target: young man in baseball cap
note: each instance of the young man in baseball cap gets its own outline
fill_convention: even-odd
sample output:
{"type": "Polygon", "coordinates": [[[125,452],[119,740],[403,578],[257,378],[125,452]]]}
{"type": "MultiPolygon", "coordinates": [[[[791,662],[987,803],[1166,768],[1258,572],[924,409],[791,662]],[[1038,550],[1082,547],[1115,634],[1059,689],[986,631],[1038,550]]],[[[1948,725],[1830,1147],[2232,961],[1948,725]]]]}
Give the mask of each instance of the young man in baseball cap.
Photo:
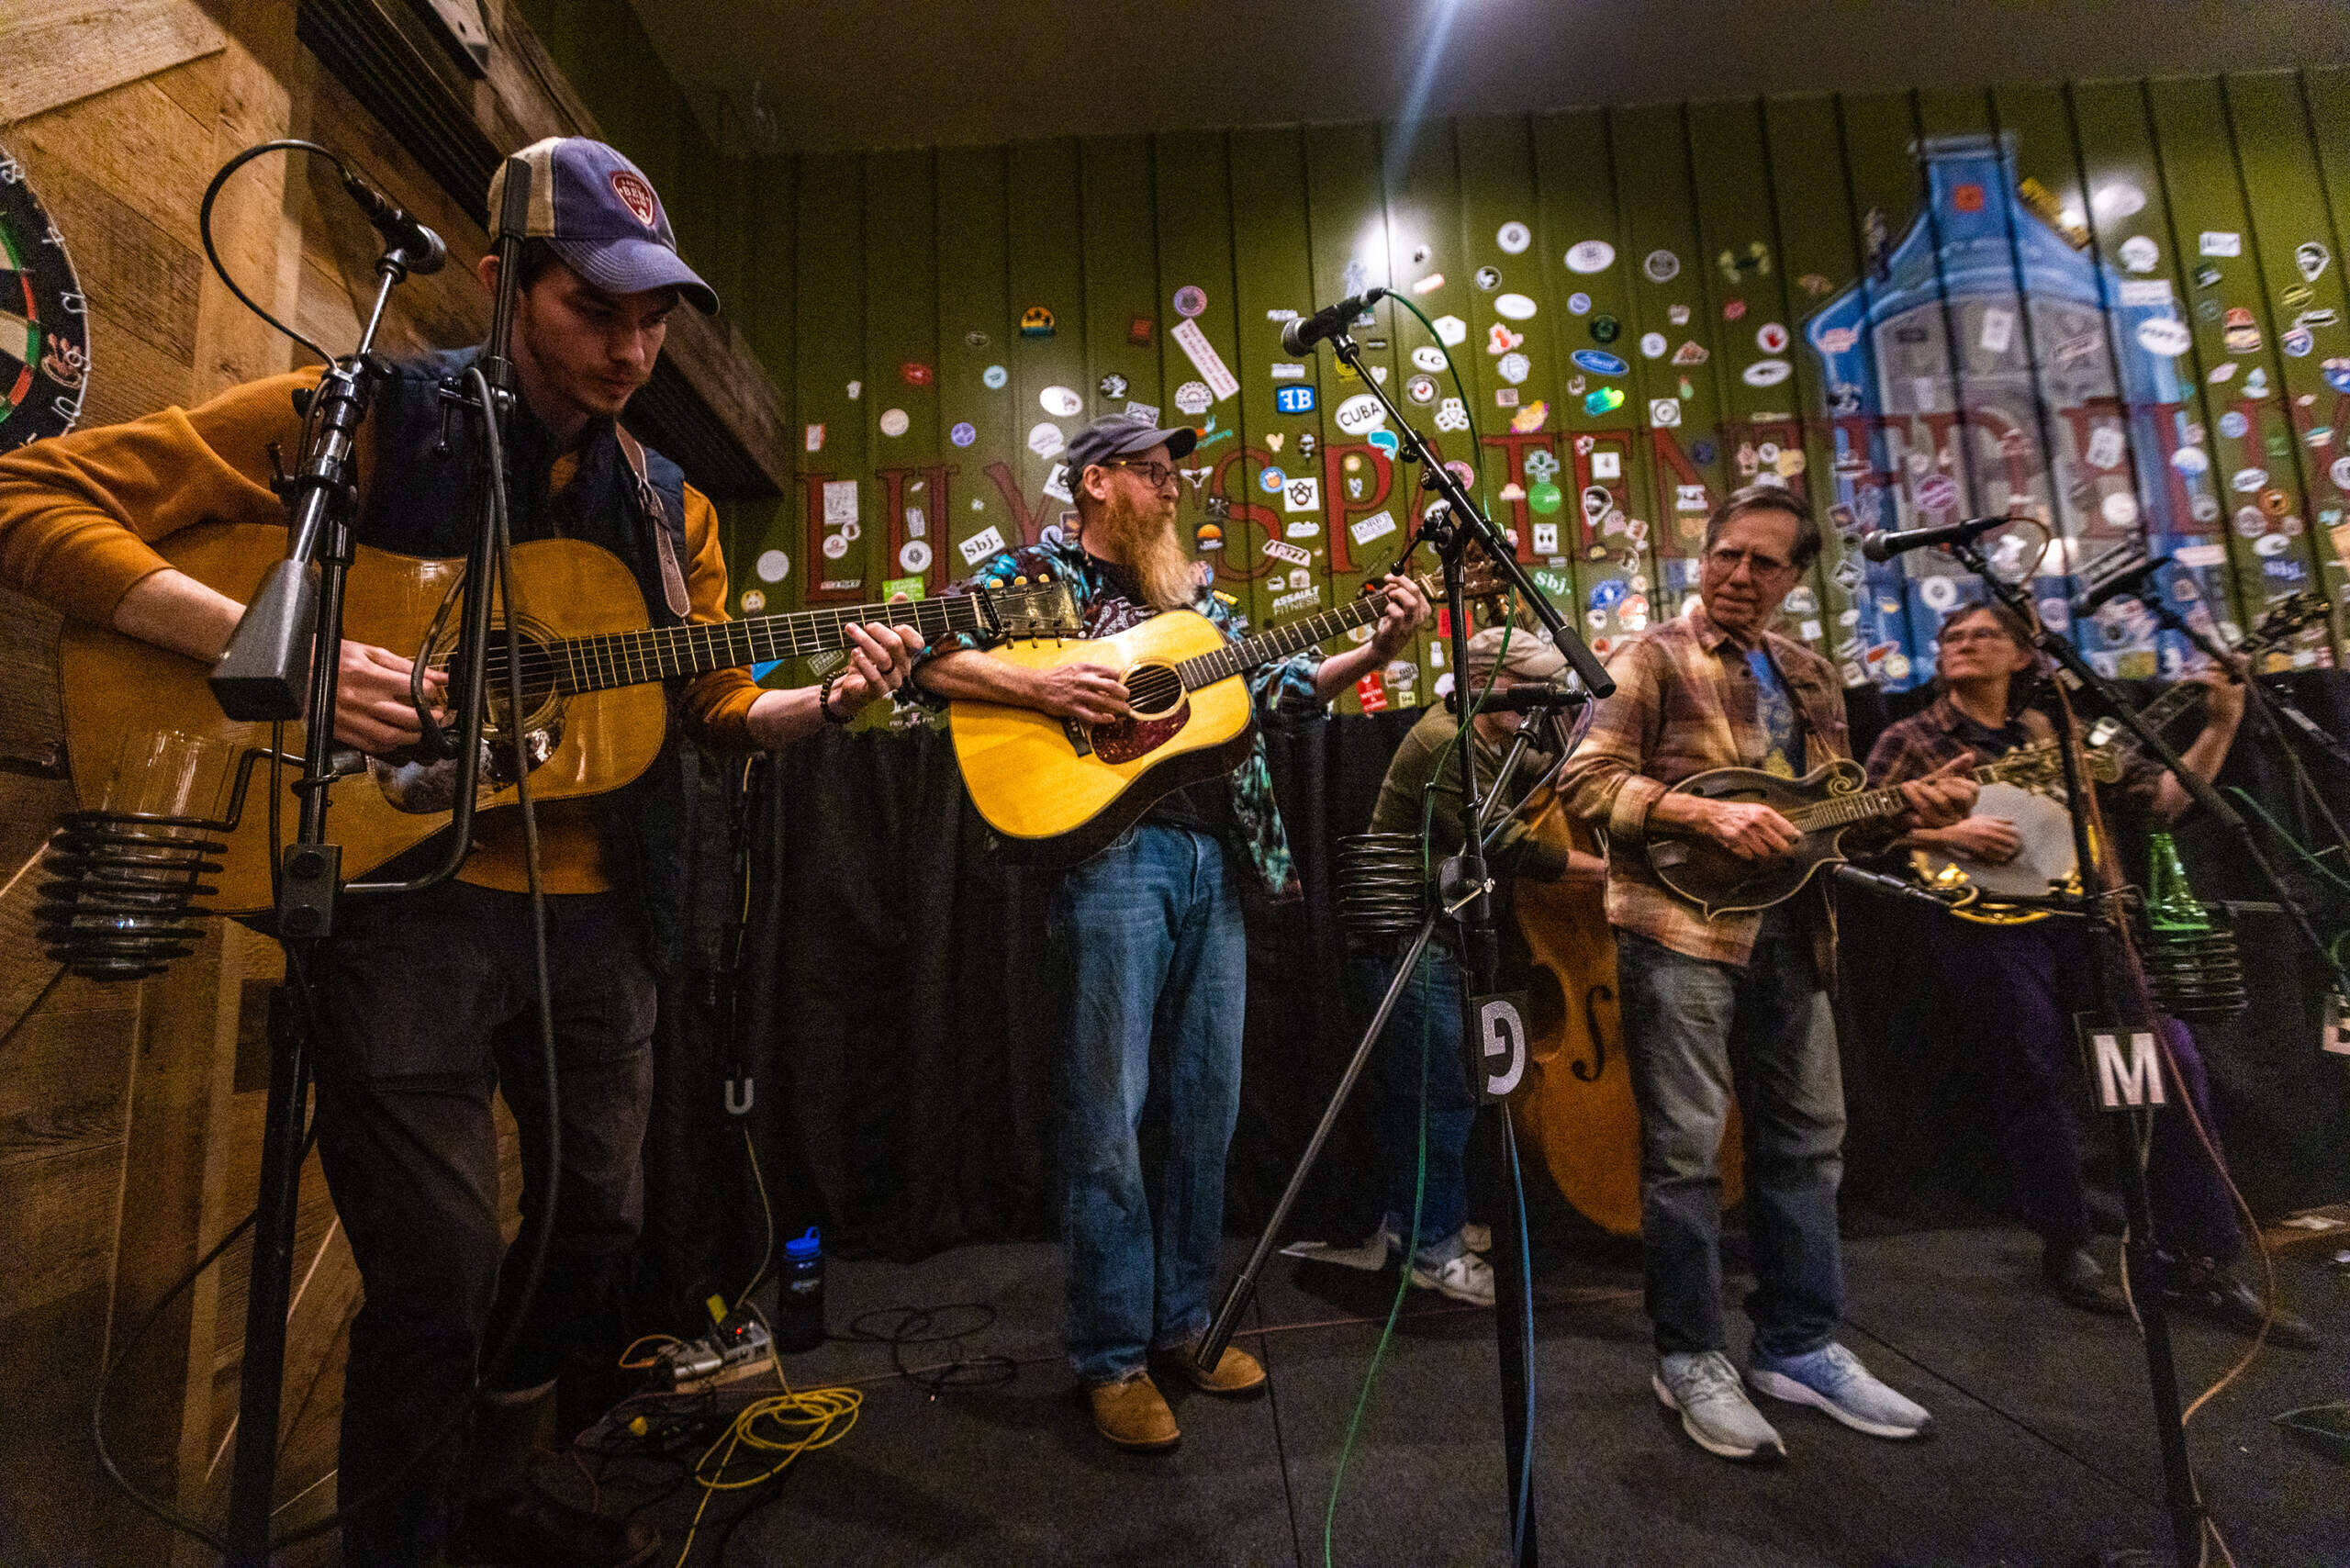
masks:
{"type": "MultiPolygon", "coordinates": [[[[601,1412],[596,1379],[621,1349],[620,1283],[641,1221],[657,977],[677,961],[682,771],[657,763],[621,792],[539,807],[564,1151],[560,1199],[543,1275],[508,1359],[478,1402],[474,1383],[519,1294],[520,1266],[504,1272],[493,1090],[504,1093],[522,1133],[524,1214],[547,1202],[543,1081],[524,846],[510,813],[484,816],[458,879],[418,893],[344,902],[325,954],[316,1115],[319,1157],[365,1286],[346,1368],[340,1465],[345,1562],[403,1568],[441,1559],[605,1568],[651,1561],[658,1532],[565,1506],[529,1484],[532,1444],[562,1379],[577,1425],[601,1412]]],[[[517,541],[560,535],[601,544],[631,566],[655,624],[725,621],[726,578],[711,503],[618,423],[631,396],[649,379],[675,307],[716,311],[717,297],[679,255],[657,196],[634,164],[599,141],[558,138],[519,154],[531,177],[511,352],[521,395],[507,431],[511,532],[517,541]]],[[[0,458],[0,579],[75,615],[207,663],[218,655],[243,607],[173,568],[153,545],[196,523],[284,521],[267,454],[300,449],[294,398],[318,384],[316,368],[239,386],[205,404],[32,445],[0,458]]],[[[468,454],[441,455],[442,389],[476,359],[478,347],[396,364],[383,381],[359,443],[358,541],[405,555],[464,555],[473,529],[468,454]]],[[[900,684],[921,638],[877,624],[851,630],[852,661],[823,690],[763,691],[739,668],[699,677],[682,693],[687,730],[722,748],[771,748],[848,716],[900,684]]],[[[341,740],[373,755],[420,738],[408,694],[411,650],[344,643],[336,723],[341,740]]],[[[477,272],[494,288],[494,255],[477,272]]],[[[502,208],[503,167],[489,207],[502,208]]]]}

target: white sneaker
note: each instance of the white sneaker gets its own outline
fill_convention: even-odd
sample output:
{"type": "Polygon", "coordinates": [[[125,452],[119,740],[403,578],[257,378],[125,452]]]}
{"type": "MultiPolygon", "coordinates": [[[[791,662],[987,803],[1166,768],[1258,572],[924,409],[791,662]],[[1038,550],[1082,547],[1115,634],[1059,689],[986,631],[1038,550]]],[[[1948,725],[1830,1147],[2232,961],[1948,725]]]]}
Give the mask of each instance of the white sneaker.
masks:
{"type": "Polygon", "coordinates": [[[1813,1406],[1855,1430],[1891,1440],[1908,1440],[1926,1435],[1932,1424],[1930,1412],[1874,1377],[1850,1350],[1833,1342],[1799,1357],[1770,1358],[1757,1351],[1748,1379],[1758,1391],[1779,1400],[1813,1406]]]}
{"type": "Polygon", "coordinates": [[[1465,1252],[1433,1269],[1415,1261],[1410,1270],[1411,1283],[1416,1287],[1435,1289],[1448,1297],[1478,1306],[1492,1308],[1495,1301],[1494,1274],[1487,1260],[1472,1252],[1465,1252]]]}
{"type": "Polygon", "coordinates": [[[1748,1399],[1734,1368],[1723,1352],[1712,1351],[1697,1353],[1677,1352],[1661,1355],[1651,1380],[1652,1390],[1664,1406],[1680,1414],[1684,1432],[1706,1451],[1731,1460],[1784,1460],[1785,1451],[1780,1437],[1748,1399]]]}

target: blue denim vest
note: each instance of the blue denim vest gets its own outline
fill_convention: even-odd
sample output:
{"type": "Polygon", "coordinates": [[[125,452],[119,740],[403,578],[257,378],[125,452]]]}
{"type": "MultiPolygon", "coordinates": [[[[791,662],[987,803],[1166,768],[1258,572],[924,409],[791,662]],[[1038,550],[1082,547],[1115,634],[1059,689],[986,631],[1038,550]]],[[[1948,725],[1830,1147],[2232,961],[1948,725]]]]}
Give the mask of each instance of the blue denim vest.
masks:
{"type": "MultiPolygon", "coordinates": [[[[443,427],[441,387],[460,378],[481,353],[477,348],[436,353],[396,364],[378,390],[373,411],[376,460],[354,530],[358,543],[407,555],[460,556],[468,551],[476,524],[473,454],[479,449],[462,420],[451,420],[448,454],[439,454],[443,427]]],[[[661,754],[637,780],[601,799],[600,823],[607,858],[623,890],[636,897],[645,917],[649,957],[658,973],[668,976],[680,960],[685,925],[687,787],[677,720],[683,681],[666,682],[672,721],[661,754]]],[[[684,534],[684,474],[675,464],[647,449],[643,452],[650,496],[641,490],[611,420],[593,423],[579,447],[577,474],[565,493],[565,533],[609,550],[629,566],[655,625],[678,625],[684,617],[671,610],[654,530],[666,530],[674,560],[688,560],[684,534]]],[[[549,498],[549,472],[559,453],[551,435],[520,406],[507,433],[509,529],[515,543],[555,535],[549,498]]]]}

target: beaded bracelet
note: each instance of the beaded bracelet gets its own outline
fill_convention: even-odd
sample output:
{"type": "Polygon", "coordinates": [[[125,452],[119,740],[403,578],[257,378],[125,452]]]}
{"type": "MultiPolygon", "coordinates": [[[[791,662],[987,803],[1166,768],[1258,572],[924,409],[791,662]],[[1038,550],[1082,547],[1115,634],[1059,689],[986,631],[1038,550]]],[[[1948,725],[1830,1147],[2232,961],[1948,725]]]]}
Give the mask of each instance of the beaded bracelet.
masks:
{"type": "Polygon", "coordinates": [[[846,725],[854,715],[836,715],[830,701],[834,682],[840,678],[837,672],[826,677],[821,685],[819,701],[820,715],[826,723],[846,725]]]}

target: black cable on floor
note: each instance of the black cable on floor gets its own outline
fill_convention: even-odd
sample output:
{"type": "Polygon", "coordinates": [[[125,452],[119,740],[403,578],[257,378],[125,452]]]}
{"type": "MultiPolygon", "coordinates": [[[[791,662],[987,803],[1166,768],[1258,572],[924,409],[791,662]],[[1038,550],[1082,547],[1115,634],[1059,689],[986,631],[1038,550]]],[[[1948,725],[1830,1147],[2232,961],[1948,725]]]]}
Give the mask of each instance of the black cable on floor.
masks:
{"type": "Polygon", "coordinates": [[[1019,1363],[1008,1355],[990,1354],[968,1360],[957,1358],[939,1365],[910,1369],[903,1357],[907,1347],[962,1341],[992,1327],[998,1316],[995,1307],[980,1303],[956,1303],[927,1306],[898,1305],[872,1309],[853,1318],[845,1333],[829,1337],[838,1342],[883,1344],[889,1347],[892,1367],[899,1376],[924,1389],[931,1396],[1004,1387],[1017,1379],[1019,1363]],[[894,1319],[884,1326],[868,1326],[874,1319],[894,1319]]]}
{"type": "Polygon", "coordinates": [[[1267,1397],[1272,1422],[1278,1463],[1282,1480],[1285,1505],[1292,1540],[1293,1561],[1297,1568],[1306,1567],[1278,1399],[1278,1383],[1273,1375],[1270,1337],[1266,1331],[1261,1294],[1252,1294],[1250,1302],[1258,1330],[1258,1354],[1267,1372],[1267,1397]]]}

